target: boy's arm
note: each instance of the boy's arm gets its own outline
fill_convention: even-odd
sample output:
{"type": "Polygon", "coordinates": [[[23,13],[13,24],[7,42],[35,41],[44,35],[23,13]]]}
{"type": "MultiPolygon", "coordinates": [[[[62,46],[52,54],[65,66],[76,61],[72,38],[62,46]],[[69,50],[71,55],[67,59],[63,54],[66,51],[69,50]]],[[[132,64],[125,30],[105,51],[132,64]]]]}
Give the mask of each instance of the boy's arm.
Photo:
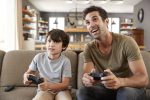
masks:
{"type": "Polygon", "coordinates": [[[68,77],[65,77],[63,78],[61,83],[51,83],[46,81],[43,83],[39,84],[40,89],[44,91],[48,90],[57,91],[68,89],[68,87],[70,84],[70,79],[72,78],[68,77]]]}
{"type": "Polygon", "coordinates": [[[36,71],[34,71],[29,68],[24,74],[23,77],[23,83],[28,85],[29,83],[30,85],[31,81],[28,81],[28,76],[31,75],[35,75],[36,73],[36,71]]]}

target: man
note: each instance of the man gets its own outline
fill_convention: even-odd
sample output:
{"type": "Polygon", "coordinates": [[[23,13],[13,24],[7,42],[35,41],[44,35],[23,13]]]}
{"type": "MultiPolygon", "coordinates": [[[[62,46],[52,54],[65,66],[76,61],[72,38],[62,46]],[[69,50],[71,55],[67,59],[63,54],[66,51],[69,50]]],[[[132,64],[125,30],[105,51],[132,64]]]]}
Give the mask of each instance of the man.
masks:
{"type": "Polygon", "coordinates": [[[144,100],[145,95],[145,91],[144,88],[148,83],[148,77],[144,62],[140,53],[140,51],[136,43],[131,37],[113,33],[108,31],[108,22],[109,22],[108,18],[107,13],[103,8],[95,6],[90,6],[83,11],[84,14],[83,14],[87,29],[91,35],[92,37],[93,35],[94,40],[87,44],[86,44],[84,52],[84,72],[82,80],[84,85],[84,87],[80,88],[77,94],[77,96],[78,100],[144,100]],[[107,75],[101,78],[101,80],[97,81],[93,79],[94,78],[88,74],[92,72],[107,72],[107,75]]]}

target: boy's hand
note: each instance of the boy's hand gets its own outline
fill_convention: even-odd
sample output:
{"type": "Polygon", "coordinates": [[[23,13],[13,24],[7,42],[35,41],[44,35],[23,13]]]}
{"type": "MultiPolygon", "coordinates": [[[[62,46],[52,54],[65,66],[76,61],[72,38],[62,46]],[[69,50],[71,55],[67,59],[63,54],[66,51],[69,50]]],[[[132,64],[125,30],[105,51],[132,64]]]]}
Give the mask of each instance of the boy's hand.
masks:
{"type": "Polygon", "coordinates": [[[25,85],[29,85],[33,82],[28,80],[29,75],[33,75],[34,74],[29,74],[25,73],[23,77],[23,82],[25,85]]]}
{"type": "Polygon", "coordinates": [[[45,91],[49,90],[49,87],[50,83],[45,79],[44,78],[44,82],[38,85],[39,89],[43,91],[45,91]]]}

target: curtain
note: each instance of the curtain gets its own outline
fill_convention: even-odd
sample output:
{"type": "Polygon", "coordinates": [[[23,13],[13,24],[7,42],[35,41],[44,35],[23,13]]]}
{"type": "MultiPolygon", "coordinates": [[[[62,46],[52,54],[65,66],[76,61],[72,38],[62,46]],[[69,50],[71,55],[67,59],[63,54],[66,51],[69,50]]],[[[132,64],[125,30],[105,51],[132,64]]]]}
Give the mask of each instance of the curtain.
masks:
{"type": "Polygon", "coordinates": [[[0,38],[1,36],[0,41],[1,41],[0,46],[1,44],[0,49],[1,49],[5,51],[16,50],[21,49],[22,47],[22,42],[20,41],[23,41],[21,34],[22,36],[22,18],[21,20],[22,16],[22,0],[1,0],[0,7],[1,16],[0,17],[0,38]]]}

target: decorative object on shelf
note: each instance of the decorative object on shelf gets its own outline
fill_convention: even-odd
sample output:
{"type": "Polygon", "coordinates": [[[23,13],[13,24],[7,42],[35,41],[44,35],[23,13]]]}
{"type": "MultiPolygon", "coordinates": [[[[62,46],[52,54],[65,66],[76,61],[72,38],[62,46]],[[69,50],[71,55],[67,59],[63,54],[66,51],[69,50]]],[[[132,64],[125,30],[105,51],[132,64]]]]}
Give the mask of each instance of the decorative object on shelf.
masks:
{"type": "Polygon", "coordinates": [[[67,15],[67,22],[72,26],[74,26],[75,23],[74,22],[70,20],[69,15],[67,15]]]}
{"type": "Polygon", "coordinates": [[[89,33],[88,32],[86,28],[66,28],[65,31],[66,32],[69,34],[70,38],[70,43],[68,47],[68,50],[84,50],[84,47],[85,43],[89,42],[89,40],[90,42],[92,38],[91,38],[89,33]]]}
{"type": "Polygon", "coordinates": [[[141,22],[142,24],[144,17],[144,11],[141,7],[141,9],[139,9],[137,17],[138,17],[139,22],[141,22]]]}
{"type": "Polygon", "coordinates": [[[23,33],[24,40],[28,40],[29,34],[27,33],[23,33]]]}
{"type": "Polygon", "coordinates": [[[35,25],[36,27],[36,13],[37,13],[35,9],[33,9],[28,5],[27,5],[23,7],[22,10],[22,15],[23,29],[23,34],[24,40],[28,40],[28,38],[33,37],[34,37],[33,33],[34,34],[37,32],[35,31],[36,29],[35,25]]]}
{"type": "Polygon", "coordinates": [[[126,35],[130,35],[129,32],[130,30],[134,29],[133,24],[133,19],[131,18],[125,18],[124,20],[123,18],[120,24],[120,33],[126,35]]]}

